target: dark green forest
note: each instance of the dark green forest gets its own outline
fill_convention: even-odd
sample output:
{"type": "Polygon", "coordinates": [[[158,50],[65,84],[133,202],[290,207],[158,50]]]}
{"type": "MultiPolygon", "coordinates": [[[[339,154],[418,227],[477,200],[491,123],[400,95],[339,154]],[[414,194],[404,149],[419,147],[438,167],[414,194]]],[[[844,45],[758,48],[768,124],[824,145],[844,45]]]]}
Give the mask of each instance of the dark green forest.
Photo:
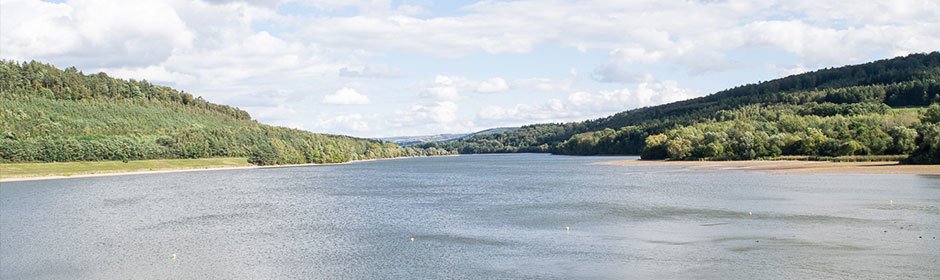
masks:
{"type": "Polygon", "coordinates": [[[461,153],[491,153],[544,152],[573,155],[628,154],[641,155],[643,159],[701,160],[745,160],[792,156],[834,157],[852,155],[910,155],[906,163],[940,163],[940,101],[940,52],[926,54],[916,54],[857,65],[824,69],[765,82],[740,86],[698,98],[622,112],[608,117],[580,122],[540,124],[525,126],[517,130],[450,141],[424,144],[420,147],[455,150],[461,153]]]}
{"type": "Polygon", "coordinates": [[[51,65],[35,62],[3,61],[0,65],[0,162],[49,162],[231,157],[248,157],[253,164],[339,163],[353,160],[448,154],[447,149],[402,147],[391,143],[345,136],[318,134],[306,131],[266,125],[253,120],[248,113],[237,108],[212,103],[188,93],[142,81],[115,79],[104,73],[86,75],[74,68],[59,69],[51,65]]]}

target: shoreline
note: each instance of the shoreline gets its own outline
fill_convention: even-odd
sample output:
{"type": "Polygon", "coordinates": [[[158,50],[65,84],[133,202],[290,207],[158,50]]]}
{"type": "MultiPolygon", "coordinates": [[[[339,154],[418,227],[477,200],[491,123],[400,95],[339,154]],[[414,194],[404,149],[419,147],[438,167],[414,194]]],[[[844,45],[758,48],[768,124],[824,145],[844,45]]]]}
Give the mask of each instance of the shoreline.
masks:
{"type": "Polygon", "coordinates": [[[901,164],[896,161],[850,162],[808,161],[786,160],[723,161],[674,161],[652,160],[637,160],[630,160],[612,161],[593,163],[597,165],[630,166],[668,166],[681,167],[680,169],[663,172],[705,172],[728,171],[744,171],[759,172],[771,174],[900,174],[923,175],[940,175],[940,165],[915,165],[901,164]]]}
{"type": "MultiPolygon", "coordinates": [[[[275,165],[254,165],[244,166],[189,168],[172,168],[151,170],[118,171],[112,172],[104,171],[101,173],[91,173],[67,175],[53,175],[31,176],[4,178],[0,178],[0,183],[15,182],[34,181],[64,179],[79,178],[104,177],[130,175],[154,174],[209,171],[258,169],[277,168],[303,167],[314,166],[321,166],[342,165],[385,160],[392,160],[412,158],[419,158],[423,156],[416,157],[403,157],[355,160],[346,162],[334,163],[311,163],[297,164],[275,165]]],[[[456,155],[441,155],[444,156],[458,156],[456,155]]]]}
{"type": "MultiPolygon", "coordinates": [[[[742,171],[759,172],[771,174],[894,174],[929,175],[940,176],[940,165],[904,165],[894,161],[858,162],[802,161],[796,160],[763,160],[741,161],[674,161],[629,159],[631,160],[604,161],[592,163],[592,165],[665,167],[670,166],[682,168],[674,170],[667,170],[659,172],[701,172],[742,171]]],[[[66,175],[49,175],[0,178],[0,183],[98,177],[186,172],[257,169],[341,165],[352,164],[375,161],[430,157],[432,156],[418,156],[414,157],[402,157],[356,160],[338,163],[313,163],[260,166],[256,165],[240,166],[214,167],[173,168],[150,170],[116,171],[112,172],[106,170],[99,173],[89,173],[66,175]]],[[[463,156],[459,155],[439,155],[442,156],[463,156]]]]}

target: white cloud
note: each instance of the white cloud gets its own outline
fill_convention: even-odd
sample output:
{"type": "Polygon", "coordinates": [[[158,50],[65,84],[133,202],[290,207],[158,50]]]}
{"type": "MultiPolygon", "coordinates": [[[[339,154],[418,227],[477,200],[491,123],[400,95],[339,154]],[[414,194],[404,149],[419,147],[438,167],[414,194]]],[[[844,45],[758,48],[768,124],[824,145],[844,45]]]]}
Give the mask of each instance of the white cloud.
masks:
{"type": "Polygon", "coordinates": [[[450,77],[442,75],[437,75],[431,84],[423,88],[420,94],[421,97],[447,101],[454,101],[460,99],[460,95],[458,89],[459,83],[463,83],[465,80],[460,77],[450,77]]]}
{"type": "Polygon", "coordinates": [[[388,78],[399,78],[403,76],[399,71],[391,69],[387,64],[377,64],[373,65],[369,65],[358,67],[343,67],[339,69],[338,73],[340,77],[361,78],[375,78],[379,79],[388,78]]]}
{"type": "Polygon", "coordinates": [[[425,15],[431,12],[422,6],[416,5],[403,4],[398,6],[396,10],[397,14],[409,16],[414,16],[425,15]]]}
{"type": "Polygon", "coordinates": [[[500,77],[491,78],[483,81],[477,81],[469,80],[463,77],[453,76],[437,75],[433,82],[423,84],[420,93],[420,97],[444,101],[457,101],[463,98],[461,92],[467,91],[481,93],[494,93],[509,90],[509,85],[507,81],[500,77]]]}
{"type": "MultiPolygon", "coordinates": [[[[274,10],[240,3],[211,4],[199,1],[89,1],[75,0],[57,4],[35,1],[1,1],[0,48],[3,58],[23,60],[35,59],[56,64],[61,67],[75,65],[87,73],[103,71],[120,78],[144,79],[190,92],[216,102],[225,102],[229,97],[288,89],[293,92],[323,92],[307,86],[308,80],[337,75],[336,69],[350,64],[336,61],[340,53],[329,54],[315,45],[284,38],[262,31],[253,30],[252,21],[274,19],[274,10]],[[52,28],[47,31],[36,28],[46,25],[52,28]]],[[[255,116],[268,122],[257,109],[249,109],[255,116]]]]}
{"type": "Polygon", "coordinates": [[[243,3],[265,7],[275,7],[282,0],[204,0],[204,1],[215,4],[243,3]]]}
{"type": "Polygon", "coordinates": [[[569,105],[565,104],[562,100],[552,98],[541,104],[517,104],[511,107],[505,107],[492,105],[484,107],[478,112],[477,117],[482,120],[523,120],[528,122],[535,121],[543,122],[562,121],[569,120],[578,113],[572,110],[569,105]]]}
{"type": "Polygon", "coordinates": [[[629,47],[625,48],[619,48],[615,49],[611,52],[611,56],[615,57],[621,61],[628,63],[654,63],[660,61],[665,55],[664,50],[647,50],[642,47],[629,47]]]}
{"type": "Polygon", "coordinates": [[[571,93],[568,97],[568,101],[579,108],[591,112],[616,112],[641,107],[663,104],[692,98],[696,95],[685,89],[679,88],[675,81],[665,81],[661,82],[647,82],[639,83],[635,89],[631,90],[626,88],[618,90],[604,91],[600,91],[593,93],[582,91],[571,93]]]}
{"type": "Polygon", "coordinates": [[[566,91],[571,88],[572,80],[559,80],[548,78],[527,78],[525,79],[521,79],[513,80],[511,84],[511,88],[518,89],[532,89],[542,91],[566,91]]]}
{"type": "Polygon", "coordinates": [[[398,15],[338,18],[318,18],[316,24],[306,25],[303,34],[311,38],[321,38],[325,45],[350,46],[384,52],[405,50],[444,56],[462,56],[474,53],[526,53],[541,44],[553,43],[585,51],[592,49],[612,50],[610,61],[598,71],[601,81],[637,81],[636,65],[665,62],[681,65],[690,73],[699,74],[727,69],[735,63],[728,60],[727,53],[737,49],[763,45],[793,53],[809,60],[810,65],[857,62],[859,57],[867,58],[897,49],[908,52],[934,50],[930,44],[936,42],[940,4],[932,1],[913,0],[876,3],[868,1],[836,1],[824,2],[801,0],[783,3],[772,1],[573,1],[484,1],[466,7],[467,15],[424,19],[398,15]],[[849,57],[833,56],[842,50],[854,50],[849,57]],[[886,32],[869,32],[881,29],[886,32]]]}
{"type": "Polygon", "coordinates": [[[503,119],[507,117],[509,113],[507,109],[499,106],[492,105],[488,105],[481,108],[478,113],[478,117],[482,119],[489,120],[494,120],[503,119]]]}
{"type": "Polygon", "coordinates": [[[148,66],[164,61],[178,48],[191,47],[195,36],[176,12],[173,6],[163,1],[136,1],[129,6],[122,2],[95,0],[76,0],[61,4],[54,4],[37,1],[14,0],[3,2],[0,28],[3,38],[0,42],[5,57],[23,60],[33,59],[52,58],[72,64],[102,66],[148,66]]]}
{"type": "Polygon", "coordinates": [[[811,70],[802,64],[792,65],[781,65],[771,64],[766,66],[775,71],[780,76],[786,76],[799,74],[807,72],[811,70]]]}
{"type": "Polygon", "coordinates": [[[324,97],[321,102],[324,104],[337,105],[359,105],[368,104],[370,101],[368,96],[359,93],[354,89],[345,87],[340,89],[333,94],[325,96],[324,97]]]}
{"type": "Polygon", "coordinates": [[[663,104],[692,98],[700,95],[699,93],[678,87],[677,81],[659,81],[655,81],[639,83],[634,89],[604,90],[595,92],[583,91],[571,92],[565,100],[551,98],[542,104],[517,104],[512,107],[504,107],[493,105],[482,107],[477,114],[477,118],[484,120],[563,121],[581,120],[587,118],[594,118],[618,112],[641,107],[663,104]]]}
{"type": "Polygon", "coordinates": [[[545,103],[540,105],[518,104],[512,109],[510,111],[513,117],[520,119],[549,121],[556,120],[572,115],[572,112],[564,102],[558,99],[550,99],[545,103]]]}
{"type": "Polygon", "coordinates": [[[424,103],[413,104],[409,110],[396,112],[395,122],[399,125],[413,125],[426,122],[431,122],[441,124],[452,123],[457,121],[457,115],[458,107],[456,103],[449,101],[440,101],[442,102],[424,103]]]}
{"type": "Polygon", "coordinates": [[[611,83],[615,82],[620,83],[634,83],[648,80],[652,78],[651,74],[635,69],[642,67],[636,66],[614,59],[596,69],[595,70],[592,76],[595,80],[600,82],[611,83]]]}
{"type": "Polygon", "coordinates": [[[72,8],[65,4],[57,4],[39,1],[22,1],[4,1],[0,10],[0,34],[4,34],[0,39],[4,57],[24,60],[34,56],[39,56],[64,53],[80,44],[81,36],[70,24],[69,16],[72,12],[72,8]]]}
{"type": "MultiPolygon", "coordinates": [[[[80,65],[152,66],[180,49],[224,46],[246,35],[238,29],[251,29],[254,22],[274,22],[287,31],[282,38],[310,43],[307,47],[336,50],[344,49],[372,53],[403,51],[449,56],[461,56],[473,53],[526,53],[541,44],[556,44],[586,51],[592,49],[612,50],[611,60],[620,61],[620,66],[667,61],[687,66],[692,74],[728,68],[726,52],[742,47],[762,45],[773,46],[814,60],[806,64],[856,62],[855,57],[841,58],[832,55],[842,50],[859,50],[851,53],[868,59],[872,52],[902,53],[934,50],[938,39],[940,5],[937,1],[907,0],[885,2],[857,1],[722,1],[484,1],[462,8],[466,15],[419,18],[415,15],[429,15],[426,8],[410,4],[395,5],[388,1],[293,1],[259,0],[245,1],[209,0],[213,4],[197,1],[134,1],[76,0],[55,4],[32,0],[3,1],[3,48],[5,57],[33,58],[65,56],[80,65]],[[288,2],[308,6],[327,13],[277,15],[275,7],[288,2]],[[331,16],[329,12],[342,10],[353,6],[359,14],[353,16],[331,16]]],[[[606,68],[620,67],[609,62],[606,68]]]]}
{"type": "Polygon", "coordinates": [[[300,111],[297,110],[289,104],[283,103],[279,103],[273,106],[257,106],[252,111],[253,117],[266,120],[267,123],[296,128],[305,128],[297,123],[298,117],[302,116],[300,111]]]}
{"type": "Polygon", "coordinates": [[[775,46],[794,54],[811,58],[815,60],[832,60],[855,55],[858,47],[865,47],[855,43],[851,44],[844,44],[856,39],[851,34],[858,31],[842,31],[831,28],[822,28],[810,25],[798,20],[789,21],[760,21],[751,23],[744,27],[744,31],[749,35],[748,40],[750,44],[775,46]]]}
{"type": "Polygon", "coordinates": [[[387,120],[388,126],[395,131],[397,135],[406,135],[427,134],[427,132],[440,133],[452,133],[476,131],[481,129],[471,120],[461,120],[458,115],[459,107],[456,103],[449,101],[438,101],[440,102],[420,103],[412,104],[410,108],[406,110],[399,110],[394,113],[393,117],[387,120]]]}
{"type": "Polygon", "coordinates": [[[867,25],[844,29],[813,25],[801,20],[789,20],[785,21],[758,21],[750,23],[742,28],[747,46],[771,46],[803,58],[808,65],[857,63],[871,60],[872,54],[883,52],[899,55],[915,52],[935,51],[940,39],[940,23],[936,20],[913,24],[907,26],[885,25],[867,25]]]}
{"type": "Polygon", "coordinates": [[[319,120],[320,125],[325,126],[337,126],[350,129],[357,132],[368,131],[370,127],[365,117],[361,114],[338,114],[340,115],[335,115],[328,118],[319,120]]]}
{"type": "Polygon", "coordinates": [[[274,90],[270,91],[257,91],[248,93],[226,96],[221,102],[228,105],[254,109],[258,107],[277,107],[286,104],[293,104],[297,102],[294,94],[287,90],[274,90]]]}
{"type": "Polygon", "coordinates": [[[377,135],[376,130],[377,126],[382,126],[383,120],[380,114],[358,113],[327,113],[321,112],[306,119],[303,126],[303,129],[326,133],[354,135],[360,137],[368,137],[377,135]]]}
{"type": "Polygon", "coordinates": [[[162,66],[148,66],[144,67],[132,67],[128,68],[124,67],[118,68],[112,68],[107,70],[108,75],[116,77],[125,77],[131,79],[140,79],[140,77],[146,77],[147,80],[151,82],[164,83],[188,83],[190,84],[198,82],[198,78],[192,74],[171,71],[162,66]]]}
{"type": "Polygon", "coordinates": [[[505,91],[509,89],[508,83],[502,78],[496,77],[498,78],[493,78],[480,82],[478,87],[477,87],[476,91],[482,93],[493,93],[498,92],[505,91]]]}

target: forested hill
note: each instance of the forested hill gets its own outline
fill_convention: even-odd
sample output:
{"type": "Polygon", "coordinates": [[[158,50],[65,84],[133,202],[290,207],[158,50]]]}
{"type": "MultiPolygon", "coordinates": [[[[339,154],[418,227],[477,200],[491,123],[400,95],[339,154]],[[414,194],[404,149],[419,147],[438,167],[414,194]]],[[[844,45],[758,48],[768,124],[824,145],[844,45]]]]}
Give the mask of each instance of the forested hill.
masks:
{"type": "Polygon", "coordinates": [[[462,153],[529,152],[549,152],[563,154],[642,154],[644,158],[695,159],[717,160],[770,158],[785,155],[817,156],[915,154],[911,161],[940,162],[940,142],[933,147],[930,141],[938,141],[938,127],[922,108],[940,101],[940,52],[916,54],[862,64],[820,70],[759,83],[740,86],[698,98],[626,111],[604,118],[580,122],[531,125],[499,134],[477,136],[462,140],[426,144],[421,146],[455,149],[462,153]]]}
{"type": "Polygon", "coordinates": [[[444,150],[401,147],[391,143],[343,136],[318,134],[300,130],[266,125],[253,120],[247,112],[230,106],[215,104],[181,91],[143,81],[115,79],[104,73],[86,75],[73,67],[62,70],[50,65],[36,62],[1,61],[0,66],[0,162],[47,162],[222,157],[247,157],[256,164],[331,163],[353,160],[450,153],[444,150]]]}

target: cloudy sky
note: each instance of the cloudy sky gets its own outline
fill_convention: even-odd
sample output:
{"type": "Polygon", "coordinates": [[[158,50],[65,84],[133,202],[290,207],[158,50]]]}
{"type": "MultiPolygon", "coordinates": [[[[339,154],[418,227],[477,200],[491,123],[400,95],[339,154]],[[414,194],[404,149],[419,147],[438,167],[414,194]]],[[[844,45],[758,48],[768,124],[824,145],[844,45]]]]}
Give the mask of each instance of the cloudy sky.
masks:
{"type": "Polygon", "coordinates": [[[854,1],[795,0],[791,1],[714,0],[690,1],[492,1],[220,0],[70,0],[66,1],[0,0],[0,54],[4,59],[45,61],[60,67],[75,66],[88,73],[103,71],[117,77],[142,79],[180,89],[215,102],[241,107],[263,122],[315,131],[367,137],[467,132],[493,127],[595,118],[628,109],[696,97],[734,86],[811,70],[940,49],[940,0],[854,1]]]}

